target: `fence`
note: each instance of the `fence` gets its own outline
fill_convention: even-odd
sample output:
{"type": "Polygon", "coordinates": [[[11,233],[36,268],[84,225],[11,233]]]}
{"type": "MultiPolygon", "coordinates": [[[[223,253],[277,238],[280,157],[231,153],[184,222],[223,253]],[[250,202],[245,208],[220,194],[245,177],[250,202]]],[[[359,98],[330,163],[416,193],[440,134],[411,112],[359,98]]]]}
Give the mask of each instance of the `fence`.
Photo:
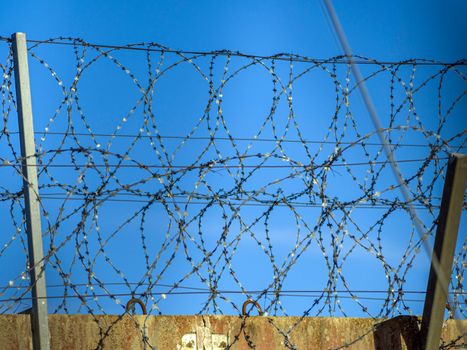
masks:
{"type": "MultiPolygon", "coordinates": [[[[306,316],[365,316],[378,320],[402,314],[421,314],[430,263],[410,216],[409,204],[416,208],[429,242],[433,242],[448,154],[465,151],[465,61],[446,63],[420,59],[388,63],[356,56],[383,119],[385,137],[395,155],[413,200],[410,204],[401,197],[382,146],[367,118],[345,56],[321,60],[286,53],[265,57],[229,51],[199,52],[178,51],[153,43],[119,46],[95,45],[76,38],[59,38],[43,41],[29,41],[29,51],[39,185],[48,309],[50,313],[76,313],[101,314],[133,314],[126,302],[135,297],[149,314],[243,314],[242,305],[247,300],[255,301],[244,312],[250,314],[255,303],[274,326],[274,316],[302,315],[290,329],[275,328],[288,348],[294,348],[288,336],[306,316]]],[[[14,66],[11,43],[5,39],[0,45],[2,80],[2,105],[0,210],[2,222],[0,313],[15,313],[31,306],[31,291],[21,164],[13,75],[14,66]]],[[[464,281],[467,247],[464,224],[456,251],[450,285],[451,311],[466,316],[464,281]]],[[[362,337],[375,329],[362,330],[362,337]]],[[[102,326],[103,339],[109,330],[102,326]]],[[[357,343],[358,338],[342,347],[357,343]]]]}

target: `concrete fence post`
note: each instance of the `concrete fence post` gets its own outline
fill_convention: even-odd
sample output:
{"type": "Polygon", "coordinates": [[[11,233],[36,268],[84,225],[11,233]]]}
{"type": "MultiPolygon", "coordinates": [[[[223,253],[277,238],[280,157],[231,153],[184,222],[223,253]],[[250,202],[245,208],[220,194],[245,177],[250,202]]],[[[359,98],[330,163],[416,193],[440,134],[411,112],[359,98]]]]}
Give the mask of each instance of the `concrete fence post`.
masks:
{"type": "Polygon", "coordinates": [[[40,205],[34,136],[31,97],[26,39],[26,35],[22,33],[14,33],[12,37],[16,94],[22,162],[23,185],[28,243],[28,248],[32,294],[32,305],[31,318],[33,337],[33,350],[49,350],[50,346],[45,277],[45,265],[43,259],[42,232],[41,228],[40,205]]]}
{"type": "Polygon", "coordinates": [[[443,279],[437,274],[432,262],[429,277],[421,327],[422,345],[422,349],[431,350],[439,349],[440,340],[446,305],[448,298],[449,282],[451,273],[462,209],[464,201],[464,194],[466,186],[467,174],[467,156],[463,154],[452,154],[449,158],[444,187],[435,240],[433,251],[433,260],[437,259],[439,263],[439,270],[442,274],[443,279]]]}

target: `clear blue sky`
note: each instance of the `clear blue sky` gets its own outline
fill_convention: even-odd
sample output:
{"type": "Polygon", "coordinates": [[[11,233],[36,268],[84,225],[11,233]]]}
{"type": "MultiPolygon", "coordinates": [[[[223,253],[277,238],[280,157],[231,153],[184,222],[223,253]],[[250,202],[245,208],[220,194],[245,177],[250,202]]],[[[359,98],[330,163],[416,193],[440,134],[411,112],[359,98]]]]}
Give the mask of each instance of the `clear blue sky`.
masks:
{"type": "MultiPolygon", "coordinates": [[[[9,2],[0,15],[3,36],[18,31],[24,31],[32,38],[42,39],[61,35],[82,37],[91,42],[126,43],[145,41],[159,42],[170,47],[197,50],[229,49],[262,54],[271,54],[279,52],[291,52],[314,57],[330,57],[341,53],[324,15],[319,1],[163,1],[41,1],[20,1],[9,2]]],[[[369,55],[382,60],[396,60],[417,57],[451,60],[465,57],[467,28],[464,20],[467,9],[465,2],[457,0],[437,1],[335,1],[334,5],[356,54],[369,55]]]]}
{"type": "MultiPolygon", "coordinates": [[[[319,1],[86,1],[17,1],[4,5],[0,14],[1,36],[8,36],[17,31],[26,32],[29,39],[46,39],[60,36],[80,37],[91,43],[120,45],[129,43],[154,42],[176,49],[193,50],[214,50],[227,49],[262,55],[281,53],[292,53],[317,58],[326,58],[343,54],[319,1]]],[[[411,58],[424,58],[445,61],[455,61],[467,56],[467,26],[465,19],[467,4],[461,1],[335,1],[334,5],[355,54],[382,60],[403,60],[411,58]]],[[[125,112],[137,91],[116,90],[115,95],[104,92],[111,83],[117,86],[121,81],[102,70],[94,72],[99,79],[82,83],[88,90],[81,88],[82,100],[86,107],[101,118],[93,121],[97,132],[109,132],[108,125],[115,125],[111,117],[125,112]],[[101,103],[107,99],[109,104],[101,103]]],[[[183,79],[179,75],[176,82],[168,84],[160,94],[170,102],[160,104],[161,115],[176,112],[179,119],[160,119],[162,134],[185,134],[188,123],[184,118],[191,118],[192,106],[200,107],[207,99],[200,91],[179,91],[183,79]],[[182,104],[172,96],[182,95],[190,103],[182,104]]],[[[246,75],[231,93],[243,101],[244,105],[235,106],[236,99],[227,100],[225,109],[239,112],[263,113],[270,104],[270,84],[263,93],[260,87],[266,86],[266,78],[246,75]]],[[[36,130],[43,130],[47,118],[42,119],[57,107],[49,99],[50,78],[40,75],[38,68],[31,65],[36,130]]],[[[242,264],[239,265],[240,277],[250,289],[260,289],[266,281],[256,276],[270,274],[268,262],[249,262],[256,252],[252,247],[246,246],[242,264]],[[249,274],[251,264],[258,269],[254,274],[249,274]]],[[[310,254],[292,276],[287,286],[291,289],[320,289],[320,271],[312,271],[311,276],[302,273],[315,264],[319,264],[318,259],[310,254]]],[[[125,272],[131,280],[139,280],[142,267],[132,260],[140,251],[131,247],[131,240],[123,240],[114,245],[119,252],[117,260],[128,268],[125,272]]],[[[273,221],[277,231],[273,240],[278,247],[288,247],[276,251],[278,258],[285,258],[290,242],[280,237],[280,232],[294,232],[294,219],[279,209],[273,221]]],[[[369,289],[376,284],[368,283],[372,270],[365,265],[364,254],[356,253],[349,275],[357,289],[369,289]]],[[[333,91],[321,93],[319,85],[302,85],[302,92],[297,91],[297,101],[308,96],[306,90],[315,92],[310,98],[317,114],[322,101],[332,101],[333,91]]],[[[414,268],[414,281],[408,284],[409,289],[424,290],[426,282],[427,265],[414,268]]],[[[231,126],[236,136],[252,136],[244,123],[255,123],[246,113],[242,120],[231,126]]],[[[448,127],[449,133],[458,132],[466,127],[465,119],[459,116],[466,111],[464,102],[455,119],[448,127]]],[[[387,103],[388,85],[370,86],[375,102],[387,103]]],[[[204,224],[208,232],[212,226],[212,235],[218,234],[219,212],[210,212],[204,224]]],[[[109,209],[103,215],[121,217],[136,209],[130,204],[109,209]]],[[[398,238],[387,241],[389,259],[398,260],[398,238]]],[[[186,300],[162,310],[167,313],[183,313],[189,304],[186,300]]],[[[304,127],[310,136],[315,129],[327,127],[328,121],[308,123],[304,127]]],[[[147,220],[147,226],[162,227],[156,216],[164,213],[155,211],[147,220]]],[[[409,222],[393,219],[387,227],[394,229],[409,222]]],[[[290,306],[292,314],[302,314],[301,305],[293,302],[290,306]]],[[[361,212],[354,217],[367,224],[372,220],[361,212]]],[[[113,303],[104,302],[108,312],[120,312],[113,303]]],[[[58,55],[51,58],[61,68],[67,65],[58,55]]],[[[379,275],[373,278],[384,287],[384,273],[378,270],[379,275]]],[[[431,102],[428,96],[421,100],[421,111],[431,102]]],[[[350,312],[361,316],[361,309],[349,305],[350,312]]],[[[418,155],[414,149],[400,158],[410,158],[418,155]]],[[[331,189],[336,193],[342,190],[337,182],[331,189]]],[[[50,283],[61,281],[51,272],[50,283]]],[[[131,67],[133,56],[129,55],[124,57],[131,67]]],[[[189,151],[180,159],[186,161],[190,155],[189,151]]],[[[463,89],[463,85],[455,82],[454,87],[463,89]]],[[[372,126],[368,121],[365,130],[370,131],[372,126]]],[[[182,255],[178,263],[187,264],[182,255]]],[[[226,283],[225,287],[234,288],[235,284],[226,283]]],[[[415,312],[420,312],[420,304],[416,304],[415,312]]],[[[144,59],[133,66],[144,65],[144,59]]],[[[128,229],[137,230],[137,223],[128,229]]],[[[406,142],[421,140],[406,138],[406,142]]],[[[358,112],[364,110],[356,103],[358,112]]],[[[313,254],[321,254],[315,247],[313,254]]],[[[115,278],[109,274],[107,281],[115,278]]],[[[57,293],[52,288],[48,294],[57,293]]],[[[200,281],[189,280],[194,284],[200,281]]]]}

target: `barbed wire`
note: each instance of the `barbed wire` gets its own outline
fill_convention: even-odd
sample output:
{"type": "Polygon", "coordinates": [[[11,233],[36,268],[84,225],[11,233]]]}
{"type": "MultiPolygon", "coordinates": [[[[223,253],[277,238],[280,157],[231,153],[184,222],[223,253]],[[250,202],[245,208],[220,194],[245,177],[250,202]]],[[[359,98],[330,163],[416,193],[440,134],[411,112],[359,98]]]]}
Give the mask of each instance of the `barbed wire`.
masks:
{"type": "MultiPolygon", "coordinates": [[[[233,138],[221,137],[191,137],[190,140],[197,140],[228,141],[232,139],[236,141],[268,142],[277,142],[277,139],[254,138],[238,137],[233,138]]],[[[312,140],[282,139],[281,138],[281,143],[299,143],[330,144],[334,145],[336,142],[312,140]]],[[[115,135],[111,134],[95,133],[94,136],[97,137],[101,136],[119,138],[133,138],[137,137],[144,138],[150,138],[151,136],[131,134],[123,134],[115,135]]],[[[382,146],[382,143],[377,143],[360,141],[348,142],[344,141],[340,144],[345,145],[364,144],[367,146],[382,146]]],[[[425,144],[403,143],[398,143],[397,147],[430,147],[430,145],[425,144]]],[[[67,133],[59,132],[35,132],[36,135],[68,135],[67,133]]],[[[160,139],[184,139],[184,136],[164,135],[166,136],[160,135],[160,139]]],[[[88,137],[91,135],[84,133],[75,133],[74,136],[81,136],[88,137]]],[[[451,147],[462,149],[467,148],[467,146],[461,146],[451,145],[451,147]]],[[[19,131],[9,131],[9,134],[19,134],[19,131]]],[[[395,146],[394,144],[389,146],[395,146]]]]}
{"type": "MultiPolygon", "coordinates": [[[[284,337],[285,348],[296,349],[289,336],[307,316],[362,315],[374,319],[374,326],[338,348],[347,348],[375,331],[380,320],[398,315],[419,313],[420,299],[410,298],[419,271],[430,267],[419,255],[422,244],[410,219],[409,203],[400,198],[376,134],[359,116],[363,110],[355,96],[356,86],[351,77],[350,63],[345,56],[322,60],[296,55],[257,56],[230,51],[197,52],[174,50],[152,42],[122,46],[90,44],[80,38],[60,38],[44,41],[28,40],[36,121],[36,154],[45,245],[44,262],[48,285],[59,294],[48,296],[51,313],[90,313],[104,334],[109,332],[96,315],[110,313],[128,315],[122,298],[138,296],[147,307],[149,315],[171,312],[179,307],[179,297],[189,296],[184,313],[242,314],[241,305],[247,298],[261,303],[273,330],[284,337]],[[295,324],[282,330],[272,316],[300,315],[295,324]],[[108,92],[95,87],[98,72],[105,72],[108,92]],[[360,269],[374,274],[373,281],[362,281],[360,269]],[[113,85],[131,84],[119,94],[113,85]],[[253,92],[254,103],[239,103],[253,92]],[[119,73],[127,80],[111,79],[119,73]],[[266,106],[260,112],[254,105],[266,106]],[[202,108],[193,100],[202,100],[202,108]],[[253,90],[246,89],[259,81],[253,90]]],[[[462,128],[465,87],[465,60],[449,63],[418,59],[387,63],[355,55],[356,62],[365,66],[365,83],[380,87],[384,134],[392,152],[396,153],[415,207],[422,210],[421,219],[431,241],[435,230],[447,155],[466,149],[466,128],[462,128]]],[[[12,88],[13,59],[9,40],[0,36],[2,109],[0,210],[5,221],[0,265],[8,267],[0,288],[0,313],[15,312],[31,301],[28,265],[22,185],[23,180],[15,111],[16,101],[12,88]]],[[[449,307],[466,317],[464,277],[467,243],[463,234],[455,258],[450,291],[456,304],[449,307]]]]}
{"type": "MultiPolygon", "coordinates": [[[[297,62],[311,62],[341,64],[349,64],[348,56],[339,56],[328,59],[319,59],[288,53],[281,53],[268,56],[243,53],[239,51],[226,50],[204,51],[176,50],[168,48],[156,43],[145,43],[121,45],[106,45],[102,44],[88,43],[83,40],[76,42],[76,38],[68,37],[58,37],[52,39],[42,40],[28,39],[27,42],[38,45],[47,44],[70,46],[81,46],[85,47],[89,46],[94,48],[120,50],[130,50],[150,52],[171,53],[186,55],[221,56],[240,57],[254,59],[274,59],[279,61],[283,60],[297,62]]],[[[419,65],[451,66],[458,65],[467,65],[467,62],[464,58],[454,62],[445,62],[427,59],[411,59],[396,61],[383,61],[369,60],[365,57],[355,56],[357,59],[353,61],[357,64],[377,64],[379,63],[387,65],[410,65],[415,62],[419,65]]],[[[11,38],[0,36],[0,41],[11,42],[11,38]]]]}

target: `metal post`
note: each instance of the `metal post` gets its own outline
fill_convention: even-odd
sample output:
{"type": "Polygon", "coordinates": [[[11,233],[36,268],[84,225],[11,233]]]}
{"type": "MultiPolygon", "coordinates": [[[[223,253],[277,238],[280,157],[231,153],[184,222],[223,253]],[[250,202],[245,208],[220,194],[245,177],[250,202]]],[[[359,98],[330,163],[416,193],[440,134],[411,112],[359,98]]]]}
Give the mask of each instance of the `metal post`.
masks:
{"type": "Polygon", "coordinates": [[[31,99],[26,39],[26,35],[22,33],[14,33],[12,37],[17,106],[19,125],[22,161],[23,185],[27,229],[30,272],[32,291],[32,308],[31,319],[34,350],[49,350],[50,346],[45,277],[43,258],[42,235],[40,213],[40,204],[36,163],[31,99]]]}
{"type": "Polygon", "coordinates": [[[449,158],[437,228],[433,253],[438,259],[440,269],[445,278],[441,279],[437,275],[432,263],[430,271],[424,307],[421,330],[423,349],[430,350],[439,349],[440,340],[446,305],[447,297],[446,291],[448,291],[449,285],[449,278],[451,274],[454,254],[457,240],[457,236],[464,199],[464,195],[467,177],[467,156],[463,154],[452,154],[449,158]]]}

